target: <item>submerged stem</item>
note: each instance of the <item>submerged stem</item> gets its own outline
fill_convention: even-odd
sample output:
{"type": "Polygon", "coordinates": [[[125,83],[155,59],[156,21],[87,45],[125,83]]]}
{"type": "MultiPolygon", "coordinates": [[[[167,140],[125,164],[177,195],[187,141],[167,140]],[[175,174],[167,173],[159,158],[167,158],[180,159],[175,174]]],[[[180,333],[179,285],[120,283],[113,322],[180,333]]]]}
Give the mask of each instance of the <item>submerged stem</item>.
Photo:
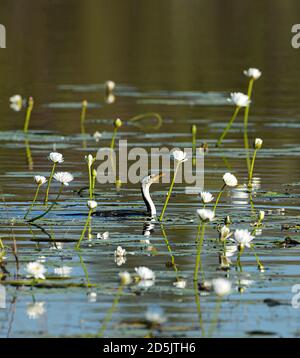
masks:
{"type": "Polygon", "coordinates": [[[32,210],[32,208],[33,208],[37,198],[39,191],[40,188],[42,184],[38,184],[36,192],[33,200],[27,212],[24,217],[25,220],[29,214],[32,210]]]}
{"type": "Polygon", "coordinates": [[[227,134],[227,133],[231,127],[232,124],[237,116],[239,111],[241,107],[237,106],[235,110],[231,119],[224,130],[222,134],[218,140],[216,144],[216,147],[219,147],[221,144],[223,140],[227,134]]]}
{"type": "Polygon", "coordinates": [[[175,170],[170,187],[165,201],[164,206],[162,210],[161,214],[159,218],[159,221],[162,221],[166,209],[172,192],[176,177],[179,166],[182,163],[178,162],[176,166],[175,170]]]}

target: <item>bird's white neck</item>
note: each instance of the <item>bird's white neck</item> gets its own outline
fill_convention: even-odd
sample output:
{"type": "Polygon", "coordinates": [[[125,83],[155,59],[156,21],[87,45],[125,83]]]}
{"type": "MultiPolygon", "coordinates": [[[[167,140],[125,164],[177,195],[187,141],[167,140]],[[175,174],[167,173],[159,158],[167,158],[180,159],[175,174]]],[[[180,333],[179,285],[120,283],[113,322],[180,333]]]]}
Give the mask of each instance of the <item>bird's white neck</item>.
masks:
{"type": "Polygon", "coordinates": [[[156,209],[154,204],[151,198],[150,193],[150,185],[144,185],[143,183],[142,188],[142,190],[143,198],[147,207],[148,211],[151,216],[152,217],[156,216],[156,209]]]}

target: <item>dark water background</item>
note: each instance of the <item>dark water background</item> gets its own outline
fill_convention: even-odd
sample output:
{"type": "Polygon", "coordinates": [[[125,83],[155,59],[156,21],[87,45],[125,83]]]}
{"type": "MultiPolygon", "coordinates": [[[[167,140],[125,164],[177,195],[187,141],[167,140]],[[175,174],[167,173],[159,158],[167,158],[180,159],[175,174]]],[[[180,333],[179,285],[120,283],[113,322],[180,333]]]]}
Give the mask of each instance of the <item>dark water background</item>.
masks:
{"type": "MultiPolygon", "coordinates": [[[[222,303],[216,326],[210,331],[216,309],[216,298],[212,295],[200,297],[204,331],[200,326],[192,280],[195,259],[196,209],[200,207],[199,197],[185,195],[183,186],[177,186],[167,213],[169,220],[165,228],[181,275],[189,281],[187,289],[181,291],[173,287],[175,272],[165,264],[170,261],[170,255],[158,224],[151,240],[157,254],[150,253],[141,245],[143,220],[93,219],[93,233],[110,231],[111,241],[89,247],[85,245],[81,253],[91,282],[99,284],[96,302],[90,302],[87,288],[29,289],[6,286],[6,309],[0,309],[0,335],[4,337],[29,336],[77,336],[99,334],[103,320],[115,297],[118,284],[117,274],[121,270],[133,271],[136,266],[145,265],[154,270],[157,276],[155,285],[142,293],[134,288],[124,293],[105,332],[105,336],[145,336],[150,332],[143,322],[148,305],[155,303],[164,308],[167,320],[156,336],[249,336],[253,335],[299,337],[299,311],[291,306],[292,286],[299,283],[299,247],[279,248],[276,244],[288,236],[299,240],[298,228],[282,231],[282,224],[299,225],[300,51],[291,47],[291,26],[299,21],[300,4],[297,0],[249,1],[115,0],[111,1],[93,0],[40,1],[0,0],[0,22],[7,27],[7,49],[0,49],[0,180],[2,195],[0,232],[6,245],[11,245],[12,237],[17,238],[21,276],[27,263],[45,255],[48,271],[64,265],[73,267],[71,281],[86,282],[79,254],[73,251],[74,243],[64,243],[64,250],[51,250],[52,243],[44,242],[47,237],[40,229],[34,228],[32,233],[26,225],[18,222],[32,198],[35,187],[32,175],[49,173],[48,153],[55,148],[64,154],[65,162],[61,169],[73,172],[75,179],[60,208],[41,226],[54,234],[57,241],[78,239],[86,217],[63,217],[65,211],[85,213],[85,201],[71,192],[87,184],[87,176],[84,155],[110,143],[114,118],[119,117],[125,120],[143,112],[159,112],[165,120],[159,130],[123,126],[119,138],[128,139],[131,146],[190,146],[190,125],[198,124],[198,146],[205,140],[212,148],[205,159],[205,189],[217,194],[223,173],[231,169],[242,184],[247,178],[245,157],[243,149],[242,115],[238,119],[220,152],[212,147],[233,112],[232,107],[213,102],[198,105],[194,99],[209,91],[224,99],[231,91],[247,91],[247,80],[241,72],[250,66],[262,69],[263,75],[255,84],[249,131],[250,142],[256,137],[264,138],[264,149],[259,153],[255,169],[255,178],[260,184],[254,195],[255,208],[267,211],[265,226],[257,240],[257,252],[267,268],[264,273],[257,272],[255,259],[249,251],[243,257],[244,272],[240,274],[232,267],[228,275],[234,284],[234,293],[222,303]],[[35,106],[30,126],[33,131],[50,131],[49,136],[31,135],[27,144],[21,132],[25,112],[13,112],[9,107],[8,97],[16,93],[35,98],[35,106]],[[86,98],[92,105],[87,112],[86,132],[92,134],[97,130],[105,134],[98,144],[90,137],[84,150],[79,134],[80,102],[86,98]],[[117,83],[115,104],[105,104],[102,84],[109,78],[117,83]],[[45,313],[35,320],[29,319],[28,311],[34,297],[35,302],[44,302],[45,313]],[[128,251],[127,262],[119,268],[114,261],[113,253],[119,243],[128,251]],[[33,161],[33,169],[29,171],[26,154],[29,146],[33,161]],[[277,305],[270,307],[268,299],[277,300],[277,305]],[[32,241],[33,237],[41,240],[39,245],[32,241]],[[11,218],[18,221],[12,227],[11,218]]],[[[252,218],[248,195],[237,190],[225,192],[218,214],[220,219],[230,214],[236,227],[248,228],[252,218]]],[[[143,208],[138,185],[127,184],[117,193],[113,185],[97,185],[99,207],[107,209],[114,205],[124,208],[136,203],[143,208]]],[[[218,235],[212,225],[208,230],[203,253],[203,265],[206,278],[224,277],[226,273],[218,271],[218,248],[214,240],[218,235]]],[[[168,186],[157,185],[153,190],[153,197],[160,210],[168,186]]],[[[17,273],[14,256],[8,253],[6,267],[13,278],[17,273]]]]}

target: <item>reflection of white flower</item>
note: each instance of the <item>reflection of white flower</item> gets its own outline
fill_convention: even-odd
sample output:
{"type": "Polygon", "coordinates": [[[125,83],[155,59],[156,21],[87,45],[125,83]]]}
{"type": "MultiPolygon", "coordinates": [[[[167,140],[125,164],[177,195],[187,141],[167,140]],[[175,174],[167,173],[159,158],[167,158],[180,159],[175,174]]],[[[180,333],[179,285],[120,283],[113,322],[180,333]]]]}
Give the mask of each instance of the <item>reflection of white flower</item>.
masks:
{"type": "Polygon", "coordinates": [[[35,176],[34,177],[34,181],[37,183],[35,184],[42,185],[47,182],[47,180],[44,176],[37,175],[35,176]]]}
{"type": "Polygon", "coordinates": [[[173,284],[176,288],[183,289],[186,287],[186,282],[187,284],[186,280],[179,280],[175,282],[173,282],[173,284]]]}
{"type": "Polygon", "coordinates": [[[88,200],[87,203],[88,208],[92,210],[96,208],[98,204],[97,203],[96,201],[92,200],[88,200]]]}
{"type": "Polygon", "coordinates": [[[147,321],[152,324],[159,324],[157,325],[164,323],[166,320],[163,309],[159,306],[155,305],[152,305],[148,307],[145,317],[146,316],[147,321]]]}
{"type": "Polygon", "coordinates": [[[61,183],[62,184],[66,186],[68,186],[71,181],[73,181],[74,178],[73,178],[72,174],[71,174],[67,172],[59,172],[54,174],[54,179],[61,183]]]}
{"type": "Polygon", "coordinates": [[[198,209],[197,212],[198,215],[202,221],[212,221],[214,219],[215,215],[214,211],[207,209],[198,209]]]}
{"type": "Polygon", "coordinates": [[[30,319],[36,319],[44,314],[46,311],[45,306],[44,308],[45,302],[36,302],[32,304],[29,304],[26,311],[29,318],[30,319]]]}
{"type": "Polygon", "coordinates": [[[91,304],[92,303],[96,302],[97,298],[97,293],[95,292],[89,292],[88,295],[88,300],[91,304]]]}
{"type": "Polygon", "coordinates": [[[231,93],[230,98],[229,97],[228,101],[234,104],[238,107],[247,107],[250,103],[251,102],[248,96],[240,92],[234,92],[236,93],[231,93]]]}
{"type": "Polygon", "coordinates": [[[63,243],[59,242],[55,242],[57,243],[53,243],[50,248],[50,250],[62,250],[63,248],[63,243]]]}
{"type": "Polygon", "coordinates": [[[218,296],[224,296],[230,294],[232,287],[231,283],[229,280],[221,278],[217,278],[217,279],[212,280],[212,285],[215,292],[218,296]]]}
{"type": "Polygon", "coordinates": [[[116,256],[115,255],[114,260],[118,267],[119,266],[120,266],[126,263],[127,259],[126,260],[126,256],[116,256]]]}
{"type": "Polygon", "coordinates": [[[238,245],[241,248],[246,247],[250,248],[251,244],[251,241],[255,238],[251,234],[247,229],[237,229],[234,234],[234,240],[238,245]]]}
{"type": "Polygon", "coordinates": [[[94,140],[97,142],[99,142],[99,141],[102,136],[102,134],[98,131],[96,131],[93,135],[94,140]]]}
{"type": "Polygon", "coordinates": [[[120,272],[119,274],[120,280],[123,285],[127,285],[131,283],[132,279],[130,274],[128,272],[124,271],[125,272],[120,272]]]}
{"type": "Polygon", "coordinates": [[[135,270],[137,274],[141,280],[155,280],[155,273],[150,269],[146,267],[142,266],[140,267],[136,267],[135,270]]]}
{"type": "Polygon", "coordinates": [[[243,71],[244,75],[250,78],[253,78],[255,80],[259,78],[262,74],[262,73],[259,69],[255,68],[248,68],[250,69],[246,70],[243,71]]]}
{"type": "Polygon", "coordinates": [[[55,152],[53,152],[49,154],[49,159],[54,163],[62,163],[64,162],[63,155],[61,153],[55,152]]]}
{"type": "Polygon", "coordinates": [[[97,239],[100,239],[105,240],[109,239],[109,232],[107,231],[102,234],[100,233],[97,233],[97,239]]]}
{"type": "Polygon", "coordinates": [[[47,270],[46,269],[42,264],[36,261],[37,262],[31,262],[27,264],[26,268],[27,274],[28,272],[28,277],[32,277],[36,279],[45,279],[45,275],[44,275],[47,270]]]}
{"type": "Polygon", "coordinates": [[[120,246],[118,246],[114,253],[115,257],[122,257],[126,255],[126,249],[124,249],[120,246]]]}
{"type": "Polygon", "coordinates": [[[210,203],[214,198],[210,192],[201,192],[200,195],[201,199],[204,204],[210,203]]]}
{"type": "Polygon", "coordinates": [[[54,269],[54,273],[60,276],[65,277],[70,276],[70,275],[72,271],[72,267],[66,266],[61,266],[63,267],[55,268],[54,269]]]}
{"type": "Polygon", "coordinates": [[[172,157],[175,159],[173,160],[180,162],[178,163],[182,163],[188,160],[188,158],[186,158],[187,153],[180,150],[175,150],[174,152],[173,150],[172,157]]]}
{"type": "Polygon", "coordinates": [[[238,249],[236,245],[229,245],[227,246],[226,247],[226,257],[231,257],[236,253],[238,249]]]}
{"type": "Polygon", "coordinates": [[[237,179],[236,178],[233,174],[229,173],[225,173],[223,176],[223,180],[226,185],[232,187],[236,186],[238,183],[237,179]]]}
{"type": "Polygon", "coordinates": [[[137,285],[138,287],[142,289],[146,289],[154,285],[155,281],[153,280],[140,280],[137,285]]]}

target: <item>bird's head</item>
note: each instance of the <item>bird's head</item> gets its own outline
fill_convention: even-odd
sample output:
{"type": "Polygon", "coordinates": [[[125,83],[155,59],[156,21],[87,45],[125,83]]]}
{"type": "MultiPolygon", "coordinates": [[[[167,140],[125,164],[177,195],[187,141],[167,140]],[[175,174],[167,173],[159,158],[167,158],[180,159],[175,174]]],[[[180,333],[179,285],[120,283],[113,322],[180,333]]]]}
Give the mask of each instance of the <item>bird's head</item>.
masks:
{"type": "Polygon", "coordinates": [[[151,174],[147,176],[146,176],[142,179],[141,184],[145,186],[150,186],[151,184],[159,182],[159,179],[165,175],[165,173],[160,173],[158,174],[151,174]]]}

